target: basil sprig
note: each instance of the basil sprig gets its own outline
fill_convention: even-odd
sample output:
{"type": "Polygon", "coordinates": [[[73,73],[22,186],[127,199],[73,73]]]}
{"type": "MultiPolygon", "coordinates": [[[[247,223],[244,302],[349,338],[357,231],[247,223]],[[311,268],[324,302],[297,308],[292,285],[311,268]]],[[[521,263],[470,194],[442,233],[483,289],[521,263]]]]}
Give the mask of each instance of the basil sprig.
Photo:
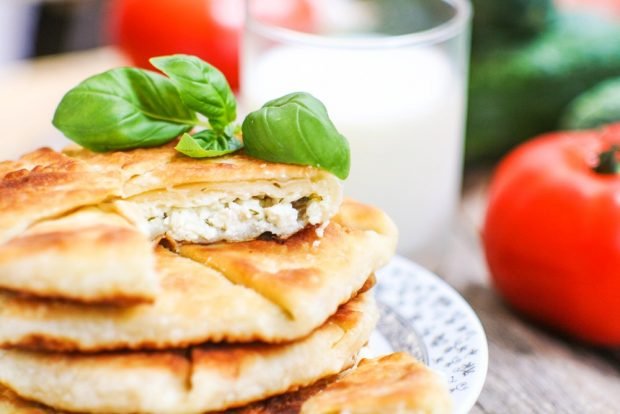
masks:
{"type": "Polygon", "coordinates": [[[350,168],[350,152],[348,143],[345,137],[338,132],[329,117],[325,106],[316,98],[306,92],[296,92],[268,102],[263,107],[247,116],[242,125],[246,153],[253,157],[276,162],[290,163],[314,166],[328,171],[340,178],[344,179],[348,176],[350,168]]]}
{"type": "Polygon", "coordinates": [[[237,103],[224,75],[217,69],[196,57],[187,55],[170,55],[151,59],[151,63],[167,76],[151,71],[134,68],[118,68],[88,78],[67,93],[58,104],[52,123],[69,138],[86,148],[98,152],[157,146],[165,144],[182,135],[175,148],[181,153],[194,158],[215,157],[231,153],[245,147],[246,155],[269,161],[313,166],[326,170],[343,179],[349,175],[350,157],[348,142],[335,128],[323,104],[310,94],[298,92],[267,102],[263,107],[247,116],[242,125],[243,141],[238,138],[239,126],[235,126],[237,103]],[[202,129],[195,133],[189,133],[196,128],[202,129]]]}

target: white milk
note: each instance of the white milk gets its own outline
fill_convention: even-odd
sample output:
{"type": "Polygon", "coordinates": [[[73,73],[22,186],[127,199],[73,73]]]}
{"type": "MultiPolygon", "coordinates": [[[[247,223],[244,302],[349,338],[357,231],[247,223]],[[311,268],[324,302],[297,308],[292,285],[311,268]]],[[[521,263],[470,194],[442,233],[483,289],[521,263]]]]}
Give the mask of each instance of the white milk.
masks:
{"type": "Polygon", "coordinates": [[[266,101],[294,91],[307,91],[324,102],[337,128],[350,141],[352,165],[351,174],[345,183],[345,193],[352,197],[382,207],[396,222],[400,230],[399,252],[430,266],[436,265],[457,203],[460,183],[464,103],[463,80],[443,52],[427,47],[374,50],[348,50],[305,47],[278,46],[262,53],[259,59],[246,55],[242,83],[244,108],[249,111],[257,109],[266,101]]]}

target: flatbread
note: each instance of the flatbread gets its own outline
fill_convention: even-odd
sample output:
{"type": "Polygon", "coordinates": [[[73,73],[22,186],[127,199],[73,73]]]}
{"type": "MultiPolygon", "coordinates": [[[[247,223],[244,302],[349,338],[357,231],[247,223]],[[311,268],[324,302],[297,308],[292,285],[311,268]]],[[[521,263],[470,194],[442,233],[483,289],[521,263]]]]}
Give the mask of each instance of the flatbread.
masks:
{"type": "MultiPolygon", "coordinates": [[[[379,358],[362,360],[358,367],[319,381],[309,386],[235,409],[222,411],[218,414],[326,414],[339,413],[360,414],[392,413],[409,414],[448,414],[453,412],[452,400],[445,382],[437,374],[405,353],[396,353],[379,358]]],[[[0,388],[0,413],[15,414],[66,414],[33,402],[23,400],[6,388],[0,388]]]]}
{"type": "Polygon", "coordinates": [[[0,246],[0,278],[4,289],[24,292],[23,285],[28,284],[27,294],[48,298],[59,297],[84,302],[102,302],[125,304],[154,301],[159,289],[159,279],[155,272],[155,262],[153,254],[153,243],[120,216],[94,207],[81,209],[57,219],[48,220],[34,225],[19,236],[0,246]]]}
{"type": "Polygon", "coordinates": [[[17,350],[0,350],[0,383],[20,396],[61,410],[98,413],[121,413],[134,412],[157,413],[197,413],[231,408],[308,385],[322,378],[335,374],[352,365],[358,352],[367,341],[378,317],[376,307],[370,291],[357,296],[338,310],[327,322],[309,336],[294,342],[277,345],[256,344],[238,345],[206,345],[182,350],[145,353],[125,352],[90,355],[39,353],[17,350]]]}
{"type": "Polygon", "coordinates": [[[223,243],[206,246],[188,245],[180,247],[181,257],[161,247],[157,249],[158,271],[162,288],[154,303],[126,308],[84,305],[53,301],[43,301],[0,292],[0,346],[15,346],[36,349],[89,352],[116,349],[160,349],[185,346],[206,341],[224,341],[235,342],[259,340],[272,343],[295,339],[308,334],[323,323],[336,309],[359,291],[372,273],[387,262],[393,254],[396,238],[394,226],[381,210],[347,200],[320,238],[315,228],[309,228],[284,241],[274,240],[258,240],[240,243],[223,243]]]}
{"type": "MultiPolygon", "coordinates": [[[[116,265],[118,276],[124,275],[126,284],[116,286],[116,296],[111,296],[109,282],[100,271],[97,260],[88,269],[85,260],[81,272],[64,271],[60,263],[67,262],[84,252],[86,248],[79,246],[81,238],[63,219],[78,209],[96,207],[118,215],[153,242],[165,237],[174,241],[200,243],[252,240],[265,233],[286,238],[307,226],[324,224],[337,212],[342,200],[340,180],[327,172],[311,167],[271,163],[247,157],[240,154],[208,159],[193,159],[179,154],[174,148],[176,141],[162,147],[100,154],[79,148],[70,148],[61,153],[44,148],[28,154],[19,160],[0,163],[0,249],[17,244],[22,246],[17,263],[13,263],[8,255],[0,264],[0,287],[30,294],[93,302],[120,302],[143,298],[147,302],[152,300],[153,289],[132,278],[135,271],[131,262],[119,261],[116,265]],[[62,248],[56,248],[58,263],[50,267],[46,275],[23,268],[29,252],[34,256],[39,254],[21,241],[31,229],[48,221],[67,224],[66,229],[56,225],[56,231],[63,231],[62,248]],[[80,294],[67,288],[87,272],[89,280],[77,282],[89,288],[80,294]]],[[[108,226],[107,238],[123,238],[128,229],[119,229],[119,235],[114,235],[108,226]]],[[[49,249],[55,240],[48,238],[49,249]]]]}

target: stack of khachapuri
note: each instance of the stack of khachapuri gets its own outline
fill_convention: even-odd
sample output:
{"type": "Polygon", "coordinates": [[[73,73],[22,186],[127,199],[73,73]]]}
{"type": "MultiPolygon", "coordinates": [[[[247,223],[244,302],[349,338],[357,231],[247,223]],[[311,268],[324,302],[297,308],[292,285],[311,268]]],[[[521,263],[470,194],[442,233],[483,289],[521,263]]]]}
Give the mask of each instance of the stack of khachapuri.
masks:
{"type": "Polygon", "coordinates": [[[436,375],[403,353],[357,363],[357,356],[373,331],[379,315],[372,295],[373,273],[392,257],[396,242],[396,228],[382,210],[342,198],[340,181],[328,172],[311,167],[266,162],[241,155],[204,159],[187,158],[174,150],[174,142],[160,147],[99,154],[75,146],[59,153],[45,148],[0,166],[0,413],[199,413],[212,412],[259,413],[447,413],[451,410],[448,392],[436,375]]]}

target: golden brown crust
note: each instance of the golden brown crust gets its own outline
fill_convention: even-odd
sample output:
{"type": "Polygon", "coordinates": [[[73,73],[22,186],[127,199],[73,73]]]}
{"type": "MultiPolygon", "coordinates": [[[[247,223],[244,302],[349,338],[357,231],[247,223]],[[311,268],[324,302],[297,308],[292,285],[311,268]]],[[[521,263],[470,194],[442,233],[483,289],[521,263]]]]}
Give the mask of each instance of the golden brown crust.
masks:
{"type": "Polygon", "coordinates": [[[61,412],[37,403],[23,399],[9,389],[0,385],[0,414],[63,414],[61,412]]]}
{"type": "Polygon", "coordinates": [[[10,343],[2,344],[2,348],[8,349],[12,347],[17,347],[26,350],[47,350],[57,352],[72,352],[76,349],[79,349],[79,344],[73,340],[68,338],[56,338],[41,334],[34,333],[32,334],[28,334],[21,338],[15,343],[10,343]]]}
{"type": "Polygon", "coordinates": [[[287,164],[272,163],[238,154],[223,157],[199,159],[194,159],[183,155],[174,150],[176,140],[161,147],[101,154],[78,148],[65,149],[64,153],[74,159],[98,165],[106,171],[121,171],[124,185],[122,196],[128,197],[144,192],[176,186],[198,183],[214,183],[226,181],[282,180],[319,177],[328,173],[312,167],[287,164]]]}
{"type": "Polygon", "coordinates": [[[448,414],[452,412],[452,401],[446,384],[438,375],[406,353],[396,353],[377,359],[363,360],[356,369],[329,385],[320,392],[315,394],[303,404],[300,414],[325,414],[337,412],[345,412],[353,414],[371,414],[379,411],[384,412],[404,414],[448,414]]]}
{"type": "MultiPolygon", "coordinates": [[[[221,411],[217,414],[328,414],[337,413],[364,414],[376,413],[425,414],[447,414],[452,412],[451,398],[445,384],[435,373],[405,353],[396,353],[379,358],[361,361],[358,367],[330,377],[319,380],[308,386],[297,389],[292,389],[283,394],[237,408],[221,411]]],[[[8,411],[14,414],[62,414],[56,410],[31,402],[24,401],[11,391],[0,386],[0,413],[3,406],[11,407],[14,411],[8,411]]],[[[235,366],[236,360],[224,358],[221,363],[235,366]]],[[[237,375],[239,371],[233,371],[229,375],[237,375]]]]}
{"type": "Polygon", "coordinates": [[[0,164],[0,242],[5,241],[21,233],[34,223],[45,218],[54,217],[81,206],[97,204],[109,197],[118,193],[121,187],[120,175],[112,170],[104,172],[84,162],[72,159],[47,147],[26,155],[17,162],[5,162],[0,164]]]}
{"type": "MultiPolygon", "coordinates": [[[[0,273],[15,271],[19,261],[32,262],[43,256],[45,261],[57,259],[63,262],[62,266],[66,271],[70,271],[72,264],[72,258],[81,258],[101,255],[102,251],[114,249],[119,252],[117,260],[122,260],[123,252],[127,254],[127,248],[134,252],[136,245],[143,244],[146,248],[150,247],[151,243],[133,229],[100,226],[94,226],[72,230],[25,235],[0,246],[0,273]],[[5,265],[10,261],[10,266],[5,265]]],[[[3,290],[44,300],[66,300],[88,304],[102,304],[122,306],[127,306],[142,303],[150,303],[154,302],[155,285],[150,295],[140,292],[131,293],[127,291],[128,286],[124,286],[117,291],[112,290],[107,292],[96,291],[95,296],[89,296],[87,292],[68,289],[63,289],[53,285],[37,286],[17,283],[14,288],[5,280],[3,290]]],[[[142,270],[146,272],[154,272],[152,265],[147,262],[142,270]]],[[[146,250],[135,254],[151,254],[146,250]]],[[[38,277],[31,273],[25,277],[38,277]]],[[[56,270],[48,268],[48,273],[56,270]]],[[[126,274],[128,280],[133,275],[126,274]]],[[[96,268],[95,262],[92,268],[96,268]]]]}
{"type": "MultiPolygon", "coordinates": [[[[32,304],[36,302],[45,304],[64,303],[81,306],[106,307],[117,307],[128,308],[134,306],[145,304],[151,304],[155,301],[153,295],[148,295],[143,293],[129,294],[123,291],[114,292],[107,294],[98,294],[95,299],[82,296],[69,294],[50,289],[40,293],[36,292],[26,292],[21,288],[15,291],[9,288],[2,288],[0,291],[0,297],[10,297],[23,299],[25,303],[32,304]]],[[[36,347],[32,349],[48,349],[36,347]]],[[[66,348],[65,351],[76,348],[66,348]]]]}
{"type": "Polygon", "coordinates": [[[318,381],[308,386],[295,390],[291,390],[288,392],[265,400],[249,404],[245,406],[220,412],[215,414],[299,414],[304,402],[336,380],[339,376],[332,376],[318,381]]]}
{"type": "Polygon", "coordinates": [[[338,373],[353,363],[355,355],[368,339],[377,319],[377,311],[371,294],[365,293],[342,306],[335,316],[310,335],[297,341],[276,345],[254,344],[207,345],[178,351],[142,352],[115,352],[86,355],[82,354],[41,353],[12,350],[0,351],[0,384],[12,389],[18,395],[65,410],[110,413],[135,412],[184,413],[198,413],[211,410],[219,410],[257,400],[314,382],[318,379],[338,373]],[[348,328],[344,330],[334,318],[349,318],[348,328]]]}
{"type": "Polygon", "coordinates": [[[21,235],[0,246],[0,284],[3,289],[50,299],[57,298],[88,303],[130,304],[152,302],[158,289],[152,254],[152,243],[123,219],[115,214],[105,212],[96,208],[83,208],[57,219],[49,220],[34,225],[21,235]]]}

